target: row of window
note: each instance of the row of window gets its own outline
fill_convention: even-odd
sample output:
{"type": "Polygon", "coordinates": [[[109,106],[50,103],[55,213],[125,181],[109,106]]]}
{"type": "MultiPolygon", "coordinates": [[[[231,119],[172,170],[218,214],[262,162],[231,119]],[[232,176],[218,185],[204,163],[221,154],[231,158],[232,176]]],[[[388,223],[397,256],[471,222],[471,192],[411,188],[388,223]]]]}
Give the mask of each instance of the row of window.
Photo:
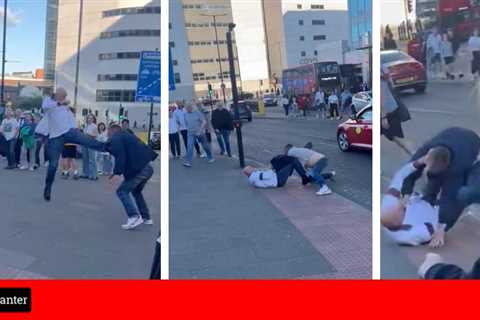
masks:
{"type": "MultiPolygon", "coordinates": [[[[192,5],[194,4],[187,4],[182,6],[184,10],[185,9],[204,9],[206,8],[202,5],[198,4],[192,5]]],[[[217,5],[216,4],[215,9],[228,9],[231,8],[227,5],[217,5]]]]}
{"type": "MultiPolygon", "coordinates": [[[[300,55],[302,56],[300,57],[305,57],[306,55],[306,51],[301,51],[300,55]]],[[[315,55],[313,56],[318,56],[318,51],[316,50],[314,50],[313,54],[315,55]]]]}
{"type": "Polygon", "coordinates": [[[116,52],[114,53],[103,53],[99,54],[99,60],[105,60],[124,59],[139,59],[140,57],[140,52],[116,52]]]}
{"type": "MultiPolygon", "coordinates": [[[[321,19],[315,19],[311,21],[312,23],[312,25],[325,25],[325,20],[321,19]]],[[[298,20],[298,24],[301,26],[303,26],[305,22],[303,19],[299,19],[301,20],[298,20]]]]}
{"type": "Polygon", "coordinates": [[[209,22],[201,23],[190,23],[188,22],[184,24],[186,28],[199,28],[206,27],[204,28],[211,27],[215,27],[215,25],[218,27],[224,27],[228,28],[229,24],[231,23],[227,22],[224,23],[222,22],[212,23],[214,22],[208,23],[209,22]]]}
{"type": "Polygon", "coordinates": [[[134,90],[110,90],[100,89],[96,91],[96,101],[99,102],[134,102],[135,100],[136,91],[134,90]]]}
{"type": "MultiPolygon", "coordinates": [[[[219,59],[217,58],[215,59],[211,58],[209,59],[197,59],[191,60],[192,65],[193,64],[206,63],[210,63],[219,62],[219,59]]],[[[227,62],[228,60],[228,58],[221,58],[220,61],[223,62],[227,62]]],[[[237,60],[237,58],[234,58],[234,60],[237,60]]]]}
{"type": "MultiPolygon", "coordinates": [[[[313,38],[314,41],[322,40],[326,40],[326,35],[314,35],[313,38]]],[[[305,36],[300,36],[299,39],[301,41],[305,41],[305,36]]]]}
{"type": "MultiPolygon", "coordinates": [[[[312,4],[310,7],[310,9],[317,10],[322,10],[324,9],[324,5],[318,5],[312,4]]],[[[297,4],[297,9],[303,9],[303,5],[301,4],[297,4]]]]}
{"type": "MultiPolygon", "coordinates": [[[[196,81],[205,81],[212,80],[221,79],[220,74],[219,72],[217,75],[205,75],[205,73],[193,73],[193,80],[196,81]]],[[[224,71],[223,74],[223,79],[229,79],[230,76],[229,71],[224,71]]],[[[240,77],[241,76],[237,74],[236,77],[240,77]]]]}
{"type": "Polygon", "coordinates": [[[97,76],[97,80],[100,81],[137,81],[138,76],[136,75],[138,74],[100,74],[97,76]]]}
{"type": "MultiPolygon", "coordinates": [[[[210,46],[214,45],[215,46],[217,45],[217,41],[215,40],[213,41],[188,41],[188,45],[191,46],[210,46]]],[[[226,45],[228,41],[224,40],[219,40],[218,43],[220,45],[226,45]]],[[[232,39],[232,43],[236,43],[236,41],[232,39]]]]}
{"type": "Polygon", "coordinates": [[[160,37],[160,30],[158,29],[133,29],[129,30],[123,30],[113,31],[103,32],[100,34],[100,38],[103,39],[111,38],[124,37],[160,37]]]}
{"type": "Polygon", "coordinates": [[[138,7],[122,8],[103,11],[103,17],[107,17],[124,15],[139,14],[160,14],[160,6],[148,6],[144,7],[138,7]]]}

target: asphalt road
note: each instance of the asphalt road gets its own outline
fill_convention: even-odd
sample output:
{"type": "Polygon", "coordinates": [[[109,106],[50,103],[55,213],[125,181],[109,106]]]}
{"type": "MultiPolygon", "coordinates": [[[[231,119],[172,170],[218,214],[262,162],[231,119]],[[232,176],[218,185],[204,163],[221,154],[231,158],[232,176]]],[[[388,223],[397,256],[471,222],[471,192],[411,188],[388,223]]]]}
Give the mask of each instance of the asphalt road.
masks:
{"type": "MultiPolygon", "coordinates": [[[[458,126],[473,129],[479,133],[480,107],[478,103],[480,99],[480,87],[474,87],[472,83],[446,82],[435,82],[428,85],[427,93],[418,95],[408,92],[402,93],[402,99],[411,112],[412,119],[403,125],[405,136],[414,150],[427,140],[442,130],[449,127],[458,126]]],[[[398,247],[383,236],[381,249],[382,261],[382,278],[416,278],[415,268],[402,256],[398,247]]],[[[382,137],[381,153],[382,175],[382,190],[386,189],[393,174],[408,160],[408,156],[394,144],[382,137]]]]}
{"type": "MultiPolygon", "coordinates": [[[[329,184],[333,191],[371,211],[372,193],[371,152],[359,151],[344,153],[339,150],[336,140],[336,128],[339,122],[335,120],[307,119],[262,119],[258,118],[249,123],[244,123],[243,129],[243,139],[246,158],[262,164],[269,164],[270,159],[282,152],[284,146],[288,143],[298,146],[304,146],[306,142],[312,142],[314,149],[326,155],[329,160],[329,168],[336,171],[337,175],[335,182],[329,184]]],[[[233,152],[237,154],[236,135],[232,134],[233,152]]]]}

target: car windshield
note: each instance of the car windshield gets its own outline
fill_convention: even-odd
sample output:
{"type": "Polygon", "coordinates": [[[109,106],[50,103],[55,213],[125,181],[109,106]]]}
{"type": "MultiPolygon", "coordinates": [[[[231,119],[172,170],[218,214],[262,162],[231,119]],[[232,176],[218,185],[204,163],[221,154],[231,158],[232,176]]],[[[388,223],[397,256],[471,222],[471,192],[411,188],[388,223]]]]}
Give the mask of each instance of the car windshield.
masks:
{"type": "Polygon", "coordinates": [[[385,52],[381,53],[381,63],[382,65],[388,63],[396,61],[406,61],[410,59],[411,58],[407,55],[399,51],[387,51],[389,52],[385,52]]]}

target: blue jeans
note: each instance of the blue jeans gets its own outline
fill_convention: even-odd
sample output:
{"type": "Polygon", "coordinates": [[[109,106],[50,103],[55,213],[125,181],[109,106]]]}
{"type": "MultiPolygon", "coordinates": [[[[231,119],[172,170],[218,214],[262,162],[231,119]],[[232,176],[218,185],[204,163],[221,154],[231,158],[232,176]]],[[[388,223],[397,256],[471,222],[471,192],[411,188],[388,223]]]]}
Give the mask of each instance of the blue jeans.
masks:
{"type": "Polygon", "coordinates": [[[98,178],[97,173],[96,152],[95,150],[86,147],[82,147],[83,172],[83,176],[86,178],[92,179],[96,179],[98,178]]]}
{"type": "Polygon", "coordinates": [[[325,184],[325,180],[328,179],[332,178],[332,174],[330,173],[322,173],[322,172],[328,165],[328,159],[326,158],[321,158],[315,165],[312,169],[310,173],[312,177],[319,186],[321,187],[325,184]]]}
{"type": "Polygon", "coordinates": [[[102,173],[108,175],[112,174],[113,168],[113,160],[111,155],[110,154],[102,153],[98,153],[97,156],[98,163],[98,167],[101,169],[102,173]]]}
{"type": "Polygon", "coordinates": [[[6,151],[6,155],[9,167],[13,167],[16,165],[15,156],[15,148],[17,144],[17,139],[13,138],[13,139],[6,141],[6,148],[5,146],[6,151]]]}
{"type": "Polygon", "coordinates": [[[231,156],[231,150],[229,138],[230,134],[230,130],[221,129],[223,130],[216,130],[215,132],[219,146],[220,146],[221,152],[223,155],[226,151],[229,156],[231,156]]]}
{"type": "Polygon", "coordinates": [[[210,147],[208,143],[204,134],[198,135],[188,134],[187,149],[186,161],[191,164],[193,157],[193,150],[195,142],[199,142],[202,146],[207,156],[208,161],[209,160],[213,159],[210,147]]]}
{"type": "Polygon", "coordinates": [[[90,148],[100,152],[105,151],[106,144],[98,141],[81,132],[79,129],[70,129],[67,133],[55,138],[49,138],[47,146],[47,152],[49,163],[46,179],[46,188],[50,189],[54,181],[56,172],[58,167],[59,159],[65,144],[66,143],[76,144],[90,148]]]}
{"type": "Polygon", "coordinates": [[[127,215],[130,218],[135,217],[139,215],[145,220],[150,219],[149,209],[142,194],[142,192],[146,184],[153,174],[153,168],[149,163],[144,169],[134,177],[130,179],[124,181],[117,190],[116,193],[123,205],[127,215]],[[135,202],[132,199],[132,195],[135,202]]]}

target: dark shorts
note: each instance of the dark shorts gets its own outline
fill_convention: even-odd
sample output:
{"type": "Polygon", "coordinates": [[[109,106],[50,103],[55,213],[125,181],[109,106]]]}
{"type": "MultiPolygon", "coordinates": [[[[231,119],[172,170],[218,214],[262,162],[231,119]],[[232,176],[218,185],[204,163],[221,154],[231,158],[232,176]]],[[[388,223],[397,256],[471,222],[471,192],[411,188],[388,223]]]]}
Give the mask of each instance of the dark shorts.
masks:
{"type": "Polygon", "coordinates": [[[434,55],[431,58],[431,62],[432,64],[441,62],[441,55],[438,53],[434,55]]]}
{"type": "Polygon", "coordinates": [[[381,134],[385,136],[388,140],[392,141],[395,137],[402,138],[404,138],[404,135],[402,127],[402,123],[396,111],[400,109],[398,107],[396,110],[391,113],[387,114],[387,119],[389,123],[389,129],[385,129],[382,125],[381,130],[381,134]]]}
{"type": "Polygon", "coordinates": [[[454,58],[453,56],[451,57],[444,57],[444,62],[447,66],[448,65],[454,62],[454,58]]]}
{"type": "Polygon", "coordinates": [[[62,153],[62,158],[70,158],[74,159],[77,158],[77,147],[75,146],[67,145],[65,146],[64,147],[62,153]]]}

